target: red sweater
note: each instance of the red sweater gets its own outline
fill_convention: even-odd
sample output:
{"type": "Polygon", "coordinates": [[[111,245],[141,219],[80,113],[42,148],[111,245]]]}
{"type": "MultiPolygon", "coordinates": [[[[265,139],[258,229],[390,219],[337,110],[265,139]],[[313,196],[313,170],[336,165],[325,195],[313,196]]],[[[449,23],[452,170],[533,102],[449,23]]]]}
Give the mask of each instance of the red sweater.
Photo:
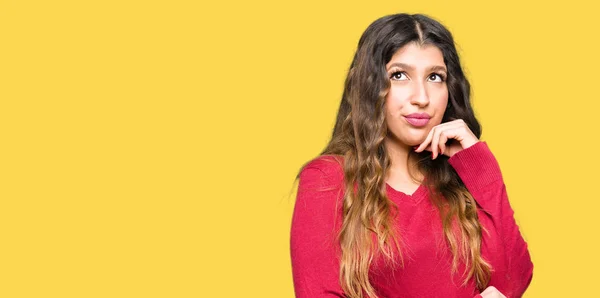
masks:
{"type": "MultiPolygon", "coordinates": [[[[301,172],[291,228],[291,259],[295,292],[297,298],[345,297],[339,282],[339,262],[340,250],[335,238],[341,226],[342,218],[341,212],[344,192],[342,167],[329,156],[321,156],[311,161],[301,172]]],[[[479,293],[472,278],[466,286],[461,286],[464,264],[460,263],[458,274],[451,275],[452,254],[446,243],[438,210],[430,201],[427,189],[422,184],[411,196],[401,192],[386,184],[387,195],[399,208],[399,214],[394,223],[398,229],[405,266],[393,269],[376,260],[370,268],[370,281],[380,298],[407,297],[475,297],[479,293]]],[[[508,298],[521,297],[531,282],[533,271],[533,266],[526,243],[522,237],[514,218],[498,163],[485,142],[480,142],[458,152],[448,160],[478,204],[478,216],[481,224],[490,234],[483,232],[482,255],[493,267],[490,286],[494,286],[508,298]]]]}

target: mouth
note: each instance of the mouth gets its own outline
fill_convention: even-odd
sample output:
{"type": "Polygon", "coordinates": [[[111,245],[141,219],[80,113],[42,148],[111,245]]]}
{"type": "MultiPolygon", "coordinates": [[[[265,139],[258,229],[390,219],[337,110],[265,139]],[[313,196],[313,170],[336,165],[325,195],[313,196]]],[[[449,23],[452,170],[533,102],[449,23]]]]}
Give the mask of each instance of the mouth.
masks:
{"type": "Polygon", "coordinates": [[[429,117],[406,117],[406,116],[404,117],[407,122],[413,126],[417,127],[421,127],[426,126],[430,119],[429,117]]]}

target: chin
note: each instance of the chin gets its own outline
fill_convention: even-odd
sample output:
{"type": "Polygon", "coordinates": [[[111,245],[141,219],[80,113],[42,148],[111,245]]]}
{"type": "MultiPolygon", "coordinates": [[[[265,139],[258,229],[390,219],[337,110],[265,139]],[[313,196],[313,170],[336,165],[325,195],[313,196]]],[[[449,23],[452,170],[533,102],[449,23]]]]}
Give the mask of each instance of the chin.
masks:
{"type": "Polygon", "coordinates": [[[410,139],[401,139],[400,141],[401,143],[411,147],[417,146],[421,144],[425,139],[424,137],[422,140],[417,138],[412,138],[410,139]]]}
{"type": "Polygon", "coordinates": [[[419,135],[410,135],[409,138],[404,138],[402,139],[402,143],[403,143],[410,146],[414,146],[419,145],[427,138],[427,134],[423,134],[419,135]]]}
{"type": "Polygon", "coordinates": [[[390,137],[396,141],[397,143],[412,147],[420,145],[425,139],[426,139],[427,135],[426,133],[417,133],[409,131],[404,131],[400,138],[399,136],[398,138],[398,134],[396,134],[392,133],[390,137]]]}

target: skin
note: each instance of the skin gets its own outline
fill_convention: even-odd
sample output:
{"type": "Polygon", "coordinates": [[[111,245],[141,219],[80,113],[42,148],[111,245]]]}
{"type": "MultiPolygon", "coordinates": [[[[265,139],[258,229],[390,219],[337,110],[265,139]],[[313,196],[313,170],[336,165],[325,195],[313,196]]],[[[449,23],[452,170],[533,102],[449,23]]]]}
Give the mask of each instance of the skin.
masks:
{"type": "Polygon", "coordinates": [[[389,133],[385,141],[386,148],[390,155],[392,165],[386,179],[387,183],[397,190],[407,193],[413,193],[422,181],[422,175],[417,171],[414,159],[406,163],[410,149],[420,153],[424,150],[431,151],[434,159],[440,154],[444,154],[450,157],[460,150],[467,148],[479,141],[461,119],[448,122],[441,123],[448,101],[448,91],[446,82],[447,71],[441,50],[433,45],[425,44],[409,43],[397,51],[386,65],[386,69],[390,83],[390,88],[386,98],[385,106],[386,112],[386,122],[389,133]],[[414,126],[407,122],[405,116],[413,113],[427,113],[431,117],[427,125],[420,127],[414,126]],[[417,181],[413,180],[409,174],[408,166],[412,167],[410,173],[417,173],[417,181]],[[451,138],[459,141],[449,147],[445,144],[451,138]]]}
{"type": "Polygon", "coordinates": [[[507,298],[501,292],[494,287],[493,286],[489,286],[491,287],[487,287],[480,295],[483,297],[481,298],[507,298]]]}
{"type": "MultiPolygon", "coordinates": [[[[420,45],[416,43],[410,43],[398,50],[386,65],[387,74],[390,79],[391,86],[386,98],[386,122],[389,134],[385,141],[385,145],[390,155],[392,164],[385,182],[397,190],[407,193],[413,193],[421,183],[414,181],[408,173],[408,167],[411,166],[411,172],[418,173],[413,161],[407,162],[409,151],[414,149],[417,153],[426,150],[432,152],[432,159],[437,158],[440,153],[450,157],[458,152],[471,146],[479,141],[462,119],[441,123],[448,101],[448,91],[446,83],[447,73],[442,53],[438,48],[432,45],[420,45]],[[416,127],[407,122],[404,116],[412,113],[426,113],[432,117],[424,127],[416,127]],[[446,142],[451,139],[459,141],[447,146],[446,142]]],[[[506,298],[503,294],[492,286],[485,289],[480,295],[485,298],[506,298]]]]}

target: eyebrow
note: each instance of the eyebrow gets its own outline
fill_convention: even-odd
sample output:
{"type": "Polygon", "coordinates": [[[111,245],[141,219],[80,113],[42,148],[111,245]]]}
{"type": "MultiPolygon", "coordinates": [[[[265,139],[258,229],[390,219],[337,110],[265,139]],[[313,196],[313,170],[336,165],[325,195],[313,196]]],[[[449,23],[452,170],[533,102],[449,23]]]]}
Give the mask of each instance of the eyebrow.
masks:
{"type": "MultiPolygon", "coordinates": [[[[388,70],[395,66],[410,70],[414,70],[414,67],[410,65],[403,63],[395,62],[397,63],[393,63],[389,66],[388,70]]],[[[436,66],[432,66],[427,69],[429,71],[442,71],[447,72],[446,67],[437,65],[436,66]]]]}

